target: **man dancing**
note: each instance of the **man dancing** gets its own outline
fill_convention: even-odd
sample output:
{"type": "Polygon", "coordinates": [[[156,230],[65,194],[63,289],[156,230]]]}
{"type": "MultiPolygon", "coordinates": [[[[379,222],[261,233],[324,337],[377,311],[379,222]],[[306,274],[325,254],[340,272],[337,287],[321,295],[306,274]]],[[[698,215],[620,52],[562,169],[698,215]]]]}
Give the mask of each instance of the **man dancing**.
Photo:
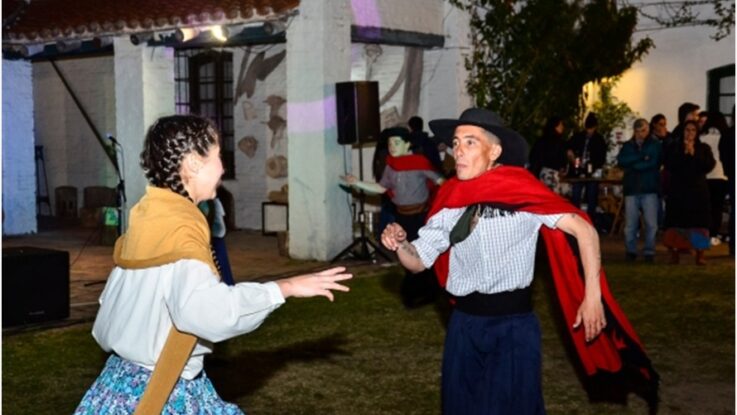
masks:
{"type": "Polygon", "coordinates": [[[458,120],[435,120],[429,124],[438,137],[452,136],[457,175],[441,187],[428,214],[427,222],[418,232],[418,238],[410,242],[404,229],[398,224],[390,224],[382,234],[382,243],[389,249],[396,251],[403,266],[413,272],[420,272],[434,265],[441,283],[453,297],[455,308],[448,326],[442,368],[442,399],[444,414],[545,414],[541,383],[541,335],[538,321],[532,310],[530,285],[533,277],[535,250],[539,229],[544,235],[561,306],[586,372],[593,375],[599,369],[615,373],[623,367],[619,351],[626,348],[642,359],[646,377],[657,380],[634,332],[609,292],[601,266],[598,235],[587,216],[564,199],[550,191],[523,168],[528,152],[524,138],[505,126],[494,112],[474,108],[464,112],[458,120]],[[577,248],[568,243],[567,234],[574,238],[577,248]],[[609,322],[606,336],[600,335],[609,322]]]}

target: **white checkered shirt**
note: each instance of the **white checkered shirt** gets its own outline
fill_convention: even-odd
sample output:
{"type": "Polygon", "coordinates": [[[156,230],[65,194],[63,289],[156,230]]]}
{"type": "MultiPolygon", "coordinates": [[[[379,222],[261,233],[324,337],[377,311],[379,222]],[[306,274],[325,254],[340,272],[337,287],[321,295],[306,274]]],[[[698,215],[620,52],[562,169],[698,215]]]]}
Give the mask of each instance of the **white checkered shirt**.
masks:
{"type": "MultiPolygon", "coordinates": [[[[530,285],[533,277],[536,246],[539,230],[542,224],[553,229],[563,214],[541,215],[521,211],[513,212],[485,205],[480,212],[477,224],[469,236],[464,240],[456,244],[451,250],[448,279],[446,288],[448,292],[456,296],[462,296],[475,292],[490,294],[524,288],[530,285]]],[[[465,210],[465,208],[443,209],[431,217],[425,226],[420,229],[418,239],[412,242],[418,253],[423,264],[428,268],[432,266],[439,255],[450,247],[449,234],[465,210]]]]}

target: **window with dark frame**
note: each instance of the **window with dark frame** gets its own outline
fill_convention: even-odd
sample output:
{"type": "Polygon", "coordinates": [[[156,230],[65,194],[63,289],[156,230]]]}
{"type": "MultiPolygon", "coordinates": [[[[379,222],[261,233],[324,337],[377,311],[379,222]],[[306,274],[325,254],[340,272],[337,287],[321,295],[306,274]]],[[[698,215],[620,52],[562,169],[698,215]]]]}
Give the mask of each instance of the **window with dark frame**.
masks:
{"type": "Polygon", "coordinates": [[[707,100],[707,110],[712,111],[719,111],[732,123],[735,121],[731,119],[732,110],[735,104],[735,65],[731,64],[713,69],[707,72],[708,83],[707,100]]]}
{"type": "Polygon", "coordinates": [[[222,138],[221,154],[225,170],[224,179],[235,179],[233,107],[233,76],[232,53],[212,50],[194,49],[175,50],[175,105],[177,114],[196,114],[208,118],[217,126],[222,138]]]}

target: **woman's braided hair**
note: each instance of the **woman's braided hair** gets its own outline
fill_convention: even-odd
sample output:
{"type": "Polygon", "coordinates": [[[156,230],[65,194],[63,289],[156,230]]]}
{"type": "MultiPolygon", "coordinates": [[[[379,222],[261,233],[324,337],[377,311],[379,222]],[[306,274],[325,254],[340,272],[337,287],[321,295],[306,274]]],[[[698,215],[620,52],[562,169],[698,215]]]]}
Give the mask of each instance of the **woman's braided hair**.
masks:
{"type": "Polygon", "coordinates": [[[180,173],[181,164],[184,157],[194,151],[201,156],[206,157],[211,145],[219,144],[220,138],[218,132],[211,122],[204,118],[194,115],[173,115],[160,118],[148,129],[141,155],[141,165],[148,180],[153,186],[170,189],[180,195],[190,198],[184,187],[180,173]]]}

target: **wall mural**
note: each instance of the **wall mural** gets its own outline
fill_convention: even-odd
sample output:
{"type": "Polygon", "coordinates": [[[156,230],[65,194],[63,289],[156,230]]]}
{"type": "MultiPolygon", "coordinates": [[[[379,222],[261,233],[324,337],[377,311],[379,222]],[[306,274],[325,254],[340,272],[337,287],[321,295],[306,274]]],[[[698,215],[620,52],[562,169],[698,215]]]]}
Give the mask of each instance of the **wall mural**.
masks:
{"type": "MultiPolygon", "coordinates": [[[[401,67],[397,73],[396,77],[387,91],[380,99],[381,116],[382,128],[388,128],[405,123],[411,117],[418,114],[423,68],[423,49],[415,47],[404,47],[404,54],[401,67]],[[403,91],[401,110],[396,105],[386,106],[399,91],[401,87],[403,91]]],[[[375,80],[380,74],[385,73],[387,68],[383,67],[376,70],[380,66],[379,58],[384,54],[384,50],[380,45],[368,44],[364,46],[363,55],[365,59],[366,67],[365,80],[375,80]]]]}
{"type": "Polygon", "coordinates": [[[288,148],[286,102],[286,47],[282,45],[261,45],[234,49],[234,62],[239,62],[233,67],[235,116],[234,121],[235,131],[238,136],[236,166],[238,184],[236,188],[236,199],[237,203],[235,215],[239,226],[252,229],[261,227],[261,203],[267,200],[276,201],[285,201],[287,196],[285,187],[287,180],[287,152],[288,148]]]}
{"type": "MultiPolygon", "coordinates": [[[[286,114],[286,72],[285,65],[286,49],[279,45],[246,47],[236,51],[233,59],[241,65],[234,65],[234,104],[237,109],[235,120],[235,132],[240,139],[237,143],[239,156],[236,160],[238,186],[235,190],[237,205],[236,218],[239,227],[256,228],[261,225],[260,204],[265,200],[286,202],[288,193],[286,182],[288,175],[288,162],[287,158],[288,138],[286,114]]],[[[354,44],[351,78],[380,81],[380,97],[382,129],[404,123],[418,112],[423,72],[423,49],[419,48],[370,44],[362,45],[354,44]]]]}
{"type": "Polygon", "coordinates": [[[241,139],[238,143],[238,147],[249,159],[254,157],[258,147],[258,141],[252,136],[246,136],[241,139]]]}
{"type": "Polygon", "coordinates": [[[236,89],[235,98],[236,102],[244,93],[248,99],[253,96],[256,86],[257,80],[264,81],[268,76],[282,61],[286,55],[286,49],[268,58],[265,58],[265,51],[259,52],[250,64],[248,63],[252,50],[248,48],[242,59],[238,77],[238,84],[236,89]]]}

